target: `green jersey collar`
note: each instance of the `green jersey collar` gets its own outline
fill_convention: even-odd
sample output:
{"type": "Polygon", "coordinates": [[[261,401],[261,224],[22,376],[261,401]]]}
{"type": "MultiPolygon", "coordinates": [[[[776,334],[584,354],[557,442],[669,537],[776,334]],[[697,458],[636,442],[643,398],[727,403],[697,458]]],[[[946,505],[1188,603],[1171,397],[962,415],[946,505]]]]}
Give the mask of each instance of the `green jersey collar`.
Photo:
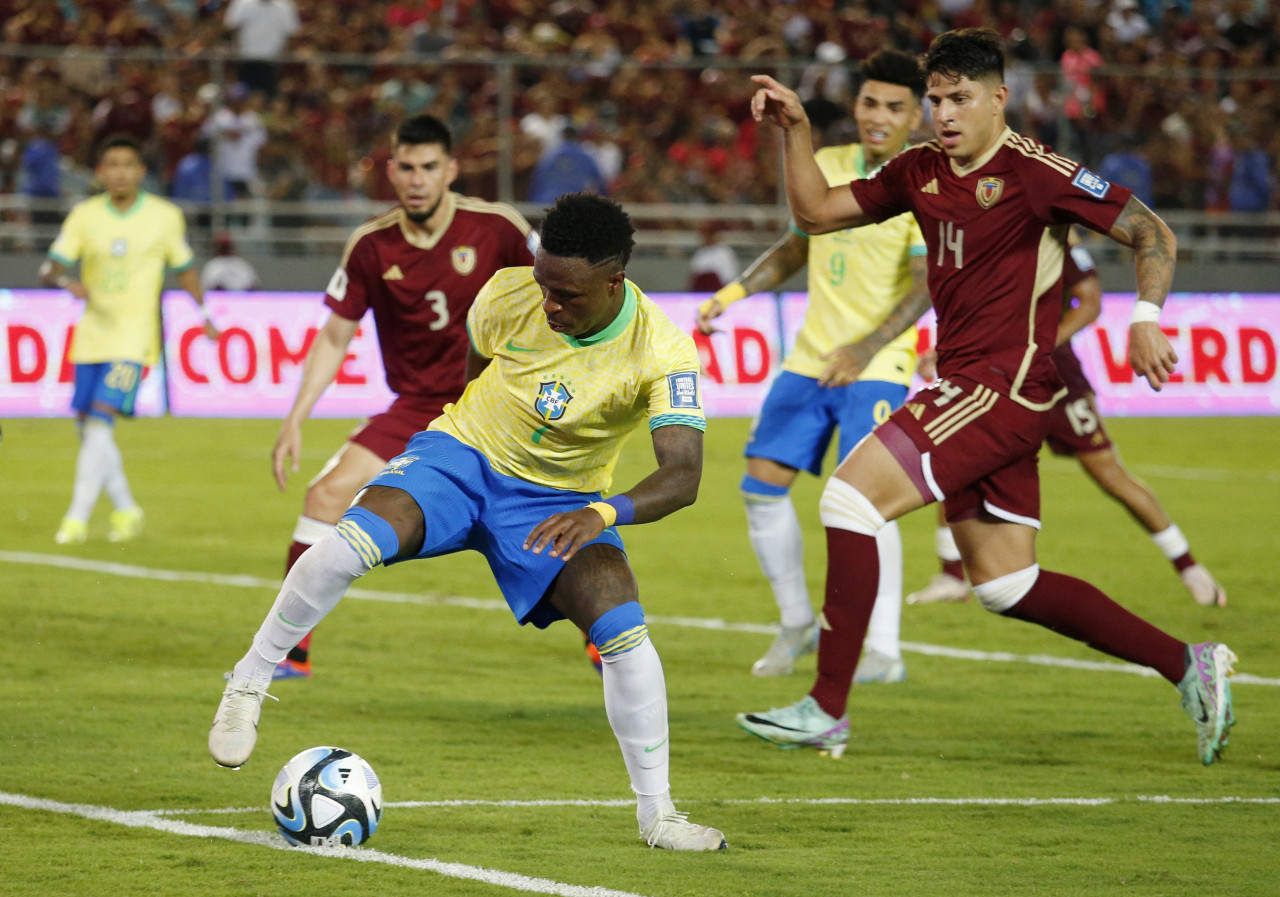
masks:
{"type": "Polygon", "coordinates": [[[624,280],[624,301],[618,314],[610,324],[598,333],[587,337],[576,338],[566,334],[561,334],[567,343],[576,348],[582,348],[601,344],[614,338],[623,332],[634,318],[637,306],[637,301],[634,288],[630,281],[624,280]]]}
{"type": "Polygon", "coordinates": [[[127,218],[137,211],[142,205],[146,196],[146,191],[139,190],[134,203],[126,210],[120,211],[111,198],[109,194],[104,192],[102,195],[106,206],[110,213],[119,218],[127,218]]]}

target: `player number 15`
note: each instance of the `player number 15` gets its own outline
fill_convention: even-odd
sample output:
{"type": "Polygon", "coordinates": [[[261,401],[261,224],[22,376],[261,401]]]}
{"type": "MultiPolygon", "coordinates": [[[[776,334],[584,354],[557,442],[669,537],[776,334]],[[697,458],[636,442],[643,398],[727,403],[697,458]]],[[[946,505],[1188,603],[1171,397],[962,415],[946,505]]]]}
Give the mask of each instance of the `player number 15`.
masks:
{"type": "Polygon", "coordinates": [[[963,269],[963,240],[964,234],[963,230],[955,227],[953,222],[946,222],[938,221],[939,239],[936,265],[940,267],[945,264],[947,250],[954,251],[955,261],[954,265],[956,269],[963,269]]]}

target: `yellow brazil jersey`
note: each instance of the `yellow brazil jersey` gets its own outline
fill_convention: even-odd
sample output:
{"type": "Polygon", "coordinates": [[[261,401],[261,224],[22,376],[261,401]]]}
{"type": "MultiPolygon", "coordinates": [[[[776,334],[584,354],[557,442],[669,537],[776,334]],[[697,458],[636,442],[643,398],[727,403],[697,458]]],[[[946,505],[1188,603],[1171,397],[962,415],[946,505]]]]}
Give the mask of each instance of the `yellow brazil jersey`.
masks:
{"type": "MultiPolygon", "coordinates": [[[[822,356],[840,346],[855,342],[874,331],[912,286],[910,258],[926,254],[924,239],[913,216],[908,213],[878,224],[810,237],[808,253],[808,307],[793,349],[783,365],[784,369],[806,377],[819,378],[829,364],[822,356]]],[[[880,351],[859,377],[908,385],[916,365],[916,332],[914,326],[880,351]]],[[[820,148],[815,159],[832,187],[867,176],[861,144],[820,148]]]]}
{"type": "Polygon", "coordinates": [[[180,209],[169,201],[141,191],[132,207],[121,213],[104,193],[79,203],[69,213],[48,255],[69,268],[80,261],[82,282],[89,296],[81,322],[76,327],[70,353],[71,361],[84,364],[126,360],[150,366],[158,360],[160,343],[159,302],[166,266],[180,271],[193,264],[193,255],[185,236],[185,222],[180,209]]]}
{"type": "Polygon", "coordinates": [[[647,418],[650,431],[669,424],[705,429],[706,421],[701,402],[699,357],[691,337],[677,328],[660,308],[629,281],[625,282],[624,304],[616,320],[594,337],[576,339],[550,330],[542,309],[542,295],[529,266],[499,270],[478,294],[467,318],[472,347],[492,362],[428,428],[446,432],[483,453],[497,472],[554,488],[582,492],[607,491],[625,438],[647,418]]]}

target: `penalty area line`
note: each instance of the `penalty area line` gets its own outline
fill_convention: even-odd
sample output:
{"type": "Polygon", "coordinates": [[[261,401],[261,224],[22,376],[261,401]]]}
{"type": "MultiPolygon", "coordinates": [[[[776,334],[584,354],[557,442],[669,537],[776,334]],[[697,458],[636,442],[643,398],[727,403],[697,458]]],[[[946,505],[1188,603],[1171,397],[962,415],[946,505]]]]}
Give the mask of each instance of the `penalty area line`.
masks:
{"type": "MultiPolygon", "coordinates": [[[[278,591],[282,581],[242,574],[220,574],[195,571],[177,571],[80,558],[27,552],[0,551],[0,563],[27,564],[131,578],[173,582],[186,582],[278,591]]],[[[904,651],[927,655],[985,662],[1018,663],[1069,669],[1130,674],[1150,677],[1159,675],[1155,670],[1123,662],[1090,660],[1047,655],[1024,655],[1007,652],[983,651],[905,641],[900,644],[904,651]]],[[[501,600],[449,595],[388,592],[353,587],[344,596],[351,599],[429,606],[451,606],[478,610],[507,611],[509,607],[501,600]]],[[[726,621],[722,619],[646,614],[647,623],[717,631],[727,631],[774,635],[779,631],[777,625],[726,621]]],[[[1238,672],[1231,683],[1280,687],[1280,678],[1269,678],[1238,672]]]]}
{"type": "Polygon", "coordinates": [[[604,887],[575,885],[493,869],[431,859],[410,858],[366,848],[293,847],[274,833],[194,824],[163,817],[152,811],[128,811],[93,805],[65,803],[0,791],[0,803],[27,809],[59,813],[136,828],[144,828],[187,837],[214,838],[263,847],[309,854],[324,858],[386,865],[429,872],[453,878],[464,879],[521,891],[565,897],[644,897],[638,894],[604,887]]]}

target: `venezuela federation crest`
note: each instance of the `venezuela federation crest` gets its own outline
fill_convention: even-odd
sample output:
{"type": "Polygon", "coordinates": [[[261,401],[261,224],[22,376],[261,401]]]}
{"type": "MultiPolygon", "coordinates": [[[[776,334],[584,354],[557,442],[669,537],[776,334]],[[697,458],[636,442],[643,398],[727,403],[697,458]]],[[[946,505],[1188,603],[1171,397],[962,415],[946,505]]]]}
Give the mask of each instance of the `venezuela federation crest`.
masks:
{"type": "Polygon", "coordinates": [[[983,209],[989,209],[997,203],[1002,196],[1004,183],[1001,178],[985,177],[979,180],[976,189],[976,197],[978,202],[983,209]]]}

